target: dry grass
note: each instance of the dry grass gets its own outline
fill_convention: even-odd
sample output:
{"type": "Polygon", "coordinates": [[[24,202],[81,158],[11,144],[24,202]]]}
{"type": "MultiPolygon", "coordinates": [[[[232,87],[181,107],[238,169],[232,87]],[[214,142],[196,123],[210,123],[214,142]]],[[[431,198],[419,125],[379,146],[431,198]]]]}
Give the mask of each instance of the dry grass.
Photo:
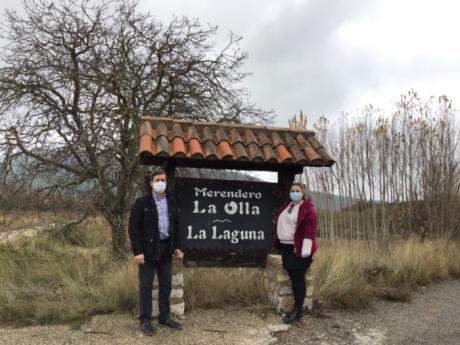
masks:
{"type": "Polygon", "coordinates": [[[135,293],[136,289],[135,269],[134,264],[116,264],[110,259],[109,245],[97,246],[105,235],[99,236],[95,234],[103,234],[108,228],[101,223],[85,224],[72,235],[76,237],[79,231],[95,241],[85,245],[76,245],[57,239],[41,236],[32,240],[20,240],[0,247],[0,320],[6,322],[17,322],[24,323],[65,321],[79,319],[98,313],[133,310],[136,303],[135,293]]]}
{"type": "Polygon", "coordinates": [[[8,211],[0,210],[0,232],[26,228],[37,226],[41,226],[54,223],[56,222],[60,222],[66,219],[74,219],[78,216],[72,212],[68,212],[58,211],[60,212],[46,211],[24,210],[8,211]]]}
{"type": "MultiPolygon", "coordinates": [[[[137,269],[133,263],[114,262],[110,256],[110,233],[105,221],[94,219],[61,236],[45,234],[33,239],[21,240],[0,246],[0,322],[31,323],[60,322],[81,319],[95,314],[122,311],[135,312],[137,301],[137,269]]],[[[382,244],[357,241],[322,241],[312,267],[317,281],[317,295],[324,304],[345,307],[364,307],[374,299],[380,297],[408,301],[416,286],[429,284],[433,281],[460,277],[460,243],[444,239],[422,242],[412,239],[404,241],[382,244]]],[[[185,294],[187,308],[221,307],[226,304],[243,304],[264,302],[265,296],[262,284],[263,269],[233,268],[185,268],[184,272],[186,289],[185,294]]]]}
{"type": "MultiPolygon", "coordinates": [[[[113,261],[110,256],[110,232],[105,222],[100,219],[92,219],[66,234],[54,233],[46,233],[33,239],[19,240],[8,244],[0,245],[0,321],[16,323],[34,323],[61,322],[81,319],[95,314],[119,311],[135,312],[137,301],[137,266],[132,262],[121,263],[113,261]]],[[[184,268],[187,308],[214,307],[229,303],[253,303],[264,297],[260,277],[263,271],[259,269],[226,268],[222,269],[184,268]]]]}
{"type": "Polygon", "coordinates": [[[317,280],[317,293],[322,302],[348,307],[365,307],[376,297],[405,301],[409,300],[415,288],[420,285],[426,285],[438,280],[443,280],[453,278],[460,278],[460,243],[446,239],[433,240],[422,242],[417,239],[413,238],[383,244],[360,241],[347,241],[343,240],[329,241],[322,241],[313,266],[313,273],[317,280]]]}
{"type": "Polygon", "coordinates": [[[187,309],[218,307],[227,304],[251,304],[265,301],[265,293],[262,282],[262,277],[264,272],[262,268],[185,268],[184,272],[185,296],[187,309]]]}

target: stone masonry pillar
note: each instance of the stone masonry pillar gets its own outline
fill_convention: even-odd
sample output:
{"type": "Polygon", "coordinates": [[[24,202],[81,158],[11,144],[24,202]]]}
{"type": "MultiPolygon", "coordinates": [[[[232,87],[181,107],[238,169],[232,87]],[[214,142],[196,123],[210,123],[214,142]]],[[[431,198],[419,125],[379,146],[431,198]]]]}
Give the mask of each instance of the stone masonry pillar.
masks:
{"type": "MultiPolygon", "coordinates": [[[[287,273],[282,267],[282,262],[281,255],[268,254],[267,257],[266,269],[264,275],[264,286],[269,300],[275,307],[278,313],[284,313],[292,308],[294,300],[293,298],[291,285],[289,277],[287,273]]],[[[307,290],[304,307],[306,307],[311,311],[313,307],[313,278],[309,269],[306,275],[307,290]]]]}

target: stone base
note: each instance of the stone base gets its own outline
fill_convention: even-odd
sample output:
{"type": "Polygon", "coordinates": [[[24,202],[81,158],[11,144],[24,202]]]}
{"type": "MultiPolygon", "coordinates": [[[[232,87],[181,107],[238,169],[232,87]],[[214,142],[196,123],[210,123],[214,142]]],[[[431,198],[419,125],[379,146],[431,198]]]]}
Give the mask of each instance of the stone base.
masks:
{"type": "MultiPolygon", "coordinates": [[[[278,313],[282,313],[286,312],[292,308],[294,301],[292,293],[291,283],[288,274],[282,267],[282,260],[280,255],[270,254],[267,257],[267,262],[264,277],[264,286],[269,300],[275,307],[278,313]]],[[[304,305],[304,307],[311,311],[313,307],[313,278],[309,269],[306,275],[307,290],[304,305]]]]}
{"type": "MultiPolygon", "coordinates": [[[[275,307],[278,313],[283,313],[291,309],[294,301],[292,293],[291,284],[288,274],[282,267],[281,255],[269,254],[267,257],[267,262],[263,280],[264,286],[269,300],[275,307]]],[[[173,258],[172,281],[172,289],[170,299],[171,314],[183,319],[185,311],[184,288],[184,280],[182,270],[182,260],[175,257],[173,258]]],[[[306,275],[307,291],[304,306],[311,311],[313,307],[313,278],[309,269],[306,275]]],[[[158,280],[154,279],[153,304],[153,317],[157,317],[159,312],[158,309],[158,280]]]]}

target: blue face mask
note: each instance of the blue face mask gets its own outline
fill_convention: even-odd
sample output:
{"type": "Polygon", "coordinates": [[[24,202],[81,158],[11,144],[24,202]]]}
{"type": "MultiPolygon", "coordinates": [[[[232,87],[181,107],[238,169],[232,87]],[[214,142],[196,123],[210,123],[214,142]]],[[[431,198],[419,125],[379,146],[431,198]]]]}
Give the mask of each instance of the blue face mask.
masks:
{"type": "Polygon", "coordinates": [[[295,202],[298,201],[300,201],[302,198],[303,197],[301,192],[290,192],[290,199],[295,202]]]}

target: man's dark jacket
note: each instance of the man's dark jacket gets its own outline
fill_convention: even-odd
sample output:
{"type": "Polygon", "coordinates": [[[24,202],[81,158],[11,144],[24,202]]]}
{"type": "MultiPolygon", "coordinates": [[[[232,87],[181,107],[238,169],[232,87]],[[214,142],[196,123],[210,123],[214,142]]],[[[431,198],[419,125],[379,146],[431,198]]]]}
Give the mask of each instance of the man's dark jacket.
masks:
{"type": "MultiPolygon", "coordinates": [[[[156,205],[152,193],[148,194],[137,199],[132,207],[129,220],[129,234],[131,242],[132,251],[134,255],[144,254],[145,259],[156,260],[160,258],[160,238],[158,214],[156,205]]],[[[177,211],[174,200],[167,195],[169,222],[169,232],[171,240],[171,245],[172,249],[181,249],[180,238],[178,223],[177,211]]]]}

